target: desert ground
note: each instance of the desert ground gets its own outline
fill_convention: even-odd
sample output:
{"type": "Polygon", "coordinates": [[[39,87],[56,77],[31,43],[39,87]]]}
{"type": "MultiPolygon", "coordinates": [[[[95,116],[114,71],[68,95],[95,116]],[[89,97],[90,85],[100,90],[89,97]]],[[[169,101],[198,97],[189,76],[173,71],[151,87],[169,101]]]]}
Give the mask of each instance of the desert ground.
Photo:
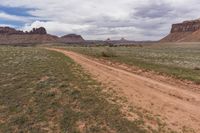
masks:
{"type": "Polygon", "coordinates": [[[0,46],[0,108],[0,132],[45,132],[94,133],[175,133],[196,133],[200,132],[200,51],[200,43],[158,43],[154,44],[113,47],[106,46],[94,47],[73,46],[42,45],[35,47],[22,47],[0,46]]]}

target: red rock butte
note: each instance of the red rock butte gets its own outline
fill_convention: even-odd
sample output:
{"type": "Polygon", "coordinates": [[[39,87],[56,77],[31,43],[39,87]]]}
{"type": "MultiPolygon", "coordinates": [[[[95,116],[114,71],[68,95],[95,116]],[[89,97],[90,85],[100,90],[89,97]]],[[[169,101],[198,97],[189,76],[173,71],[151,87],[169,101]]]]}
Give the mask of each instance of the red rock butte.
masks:
{"type": "Polygon", "coordinates": [[[159,41],[162,42],[199,42],[200,40],[200,21],[199,19],[197,20],[185,21],[181,23],[173,24],[171,30],[170,34],[165,37],[159,41]]]}

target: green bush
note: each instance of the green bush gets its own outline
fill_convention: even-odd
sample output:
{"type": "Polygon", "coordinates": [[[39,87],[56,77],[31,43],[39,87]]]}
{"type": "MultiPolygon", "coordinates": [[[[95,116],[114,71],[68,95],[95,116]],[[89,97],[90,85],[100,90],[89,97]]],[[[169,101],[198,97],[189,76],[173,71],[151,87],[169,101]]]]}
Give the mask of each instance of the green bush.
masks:
{"type": "Polygon", "coordinates": [[[114,50],[110,48],[106,48],[105,50],[101,52],[101,56],[104,57],[117,57],[117,55],[115,51],[114,50]]]}

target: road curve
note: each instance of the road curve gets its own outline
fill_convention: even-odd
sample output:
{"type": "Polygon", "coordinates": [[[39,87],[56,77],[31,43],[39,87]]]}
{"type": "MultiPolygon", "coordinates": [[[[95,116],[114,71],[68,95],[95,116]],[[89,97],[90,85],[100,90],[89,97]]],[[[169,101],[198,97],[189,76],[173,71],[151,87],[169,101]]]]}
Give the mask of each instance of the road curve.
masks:
{"type": "Polygon", "coordinates": [[[115,67],[107,65],[77,53],[60,49],[52,48],[46,48],[49,50],[53,50],[64,54],[72,59],[79,64],[92,75],[96,79],[106,85],[113,88],[127,98],[129,103],[137,106],[141,107],[150,111],[154,114],[160,115],[170,128],[180,131],[183,127],[192,128],[195,132],[200,133],[200,94],[187,90],[174,86],[168,84],[164,82],[160,82],[155,80],[132,73],[115,67]]]}

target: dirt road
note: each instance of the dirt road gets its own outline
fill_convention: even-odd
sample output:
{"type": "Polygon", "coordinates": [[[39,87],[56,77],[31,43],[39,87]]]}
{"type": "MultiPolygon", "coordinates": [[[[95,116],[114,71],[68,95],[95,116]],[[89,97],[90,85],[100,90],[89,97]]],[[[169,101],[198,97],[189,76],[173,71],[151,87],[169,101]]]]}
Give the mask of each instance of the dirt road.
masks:
{"type": "Polygon", "coordinates": [[[184,128],[189,128],[194,129],[195,132],[200,133],[200,94],[196,93],[192,91],[183,89],[176,86],[180,85],[174,86],[170,85],[164,82],[160,82],[153,79],[148,78],[120,69],[116,67],[106,65],[87,57],[73,52],[57,49],[50,48],[48,49],[63,53],[72,59],[79,64],[92,75],[96,79],[106,85],[115,89],[119,93],[127,98],[129,103],[146,109],[150,111],[154,114],[160,115],[170,128],[180,131],[184,128]]]}

